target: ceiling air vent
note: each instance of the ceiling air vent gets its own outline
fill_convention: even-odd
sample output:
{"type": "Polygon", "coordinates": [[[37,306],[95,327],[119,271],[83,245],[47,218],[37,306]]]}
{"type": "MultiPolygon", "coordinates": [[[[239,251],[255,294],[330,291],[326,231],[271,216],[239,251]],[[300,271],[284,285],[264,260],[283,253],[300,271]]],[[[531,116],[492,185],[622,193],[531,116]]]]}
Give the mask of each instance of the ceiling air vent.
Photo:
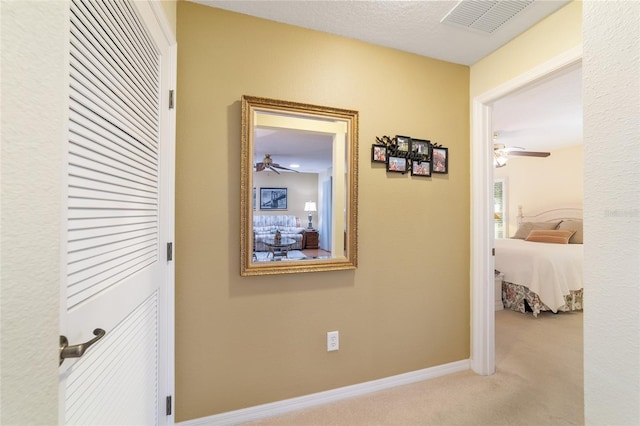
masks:
{"type": "Polygon", "coordinates": [[[534,0],[524,0],[520,1],[510,0],[489,1],[463,0],[458,3],[440,22],[449,24],[490,34],[499,28],[528,6],[534,2],[534,0]]]}

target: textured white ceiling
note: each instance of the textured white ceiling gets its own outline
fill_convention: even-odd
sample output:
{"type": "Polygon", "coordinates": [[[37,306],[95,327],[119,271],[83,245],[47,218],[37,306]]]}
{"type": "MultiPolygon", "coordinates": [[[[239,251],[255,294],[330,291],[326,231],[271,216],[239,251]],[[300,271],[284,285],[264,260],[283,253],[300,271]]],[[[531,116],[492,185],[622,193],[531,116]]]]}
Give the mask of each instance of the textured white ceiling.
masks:
{"type": "Polygon", "coordinates": [[[492,123],[493,131],[498,133],[497,142],[513,147],[518,146],[534,151],[549,151],[582,144],[583,113],[582,106],[582,72],[581,67],[575,67],[530,87],[512,94],[494,103],[492,115],[492,123]]]}
{"type": "Polygon", "coordinates": [[[240,1],[218,0],[190,0],[197,3],[346,37],[463,65],[472,65],[569,2],[565,0],[542,0],[534,1],[499,28],[489,34],[439,22],[460,2],[450,0],[428,1],[388,1],[300,0],[296,1],[270,0],[244,0],[240,1]]]}

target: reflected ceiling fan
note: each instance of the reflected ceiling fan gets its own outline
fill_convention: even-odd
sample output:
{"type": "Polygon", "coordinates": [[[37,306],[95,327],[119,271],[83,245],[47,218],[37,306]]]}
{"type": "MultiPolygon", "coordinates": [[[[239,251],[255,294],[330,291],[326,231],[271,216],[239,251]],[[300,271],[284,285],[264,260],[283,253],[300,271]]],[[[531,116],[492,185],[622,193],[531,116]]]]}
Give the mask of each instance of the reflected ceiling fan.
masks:
{"type": "Polygon", "coordinates": [[[494,166],[498,168],[506,165],[509,156],[517,156],[540,157],[546,157],[550,156],[550,152],[532,151],[528,151],[521,147],[509,147],[504,144],[495,142],[498,137],[498,133],[494,133],[493,137],[494,143],[494,166]]]}
{"type": "Polygon", "coordinates": [[[257,172],[268,170],[274,171],[275,173],[280,174],[278,170],[283,170],[298,173],[300,173],[296,170],[295,170],[280,166],[279,164],[273,162],[271,158],[271,154],[265,154],[263,161],[256,163],[255,167],[257,172]]]}

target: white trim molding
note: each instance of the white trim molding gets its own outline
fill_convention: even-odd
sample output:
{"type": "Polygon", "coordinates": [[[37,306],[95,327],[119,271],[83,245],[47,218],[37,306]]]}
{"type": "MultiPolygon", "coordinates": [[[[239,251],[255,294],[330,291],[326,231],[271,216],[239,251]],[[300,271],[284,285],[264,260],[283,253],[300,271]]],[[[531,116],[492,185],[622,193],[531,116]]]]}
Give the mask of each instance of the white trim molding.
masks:
{"type": "Polygon", "coordinates": [[[388,377],[380,379],[303,396],[219,414],[178,423],[181,426],[214,426],[235,425],[258,420],[299,410],[326,404],[399,386],[427,380],[467,370],[469,369],[469,360],[462,360],[456,362],[388,377]]]}
{"type": "Polygon", "coordinates": [[[582,56],[582,45],[569,50],[501,85],[472,99],[472,129],[471,152],[472,181],[471,218],[472,227],[471,234],[471,271],[472,287],[471,291],[472,303],[471,369],[475,372],[482,375],[492,375],[495,371],[495,357],[494,262],[492,251],[494,243],[493,224],[493,151],[491,117],[493,103],[509,94],[581,64],[582,56]]]}

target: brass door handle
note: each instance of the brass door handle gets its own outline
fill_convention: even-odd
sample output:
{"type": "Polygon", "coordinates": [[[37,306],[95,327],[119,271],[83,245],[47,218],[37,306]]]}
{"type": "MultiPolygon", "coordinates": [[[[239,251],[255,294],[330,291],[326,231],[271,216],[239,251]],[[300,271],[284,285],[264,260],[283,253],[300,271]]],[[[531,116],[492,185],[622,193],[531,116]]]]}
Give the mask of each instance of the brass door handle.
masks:
{"type": "Polygon", "coordinates": [[[66,336],[62,335],[60,337],[60,345],[59,347],[60,355],[59,366],[63,363],[66,358],[77,358],[83,356],[87,349],[103,337],[104,337],[106,333],[103,329],[98,328],[93,331],[93,333],[96,337],[84,343],[76,345],[69,346],[66,336]]]}

